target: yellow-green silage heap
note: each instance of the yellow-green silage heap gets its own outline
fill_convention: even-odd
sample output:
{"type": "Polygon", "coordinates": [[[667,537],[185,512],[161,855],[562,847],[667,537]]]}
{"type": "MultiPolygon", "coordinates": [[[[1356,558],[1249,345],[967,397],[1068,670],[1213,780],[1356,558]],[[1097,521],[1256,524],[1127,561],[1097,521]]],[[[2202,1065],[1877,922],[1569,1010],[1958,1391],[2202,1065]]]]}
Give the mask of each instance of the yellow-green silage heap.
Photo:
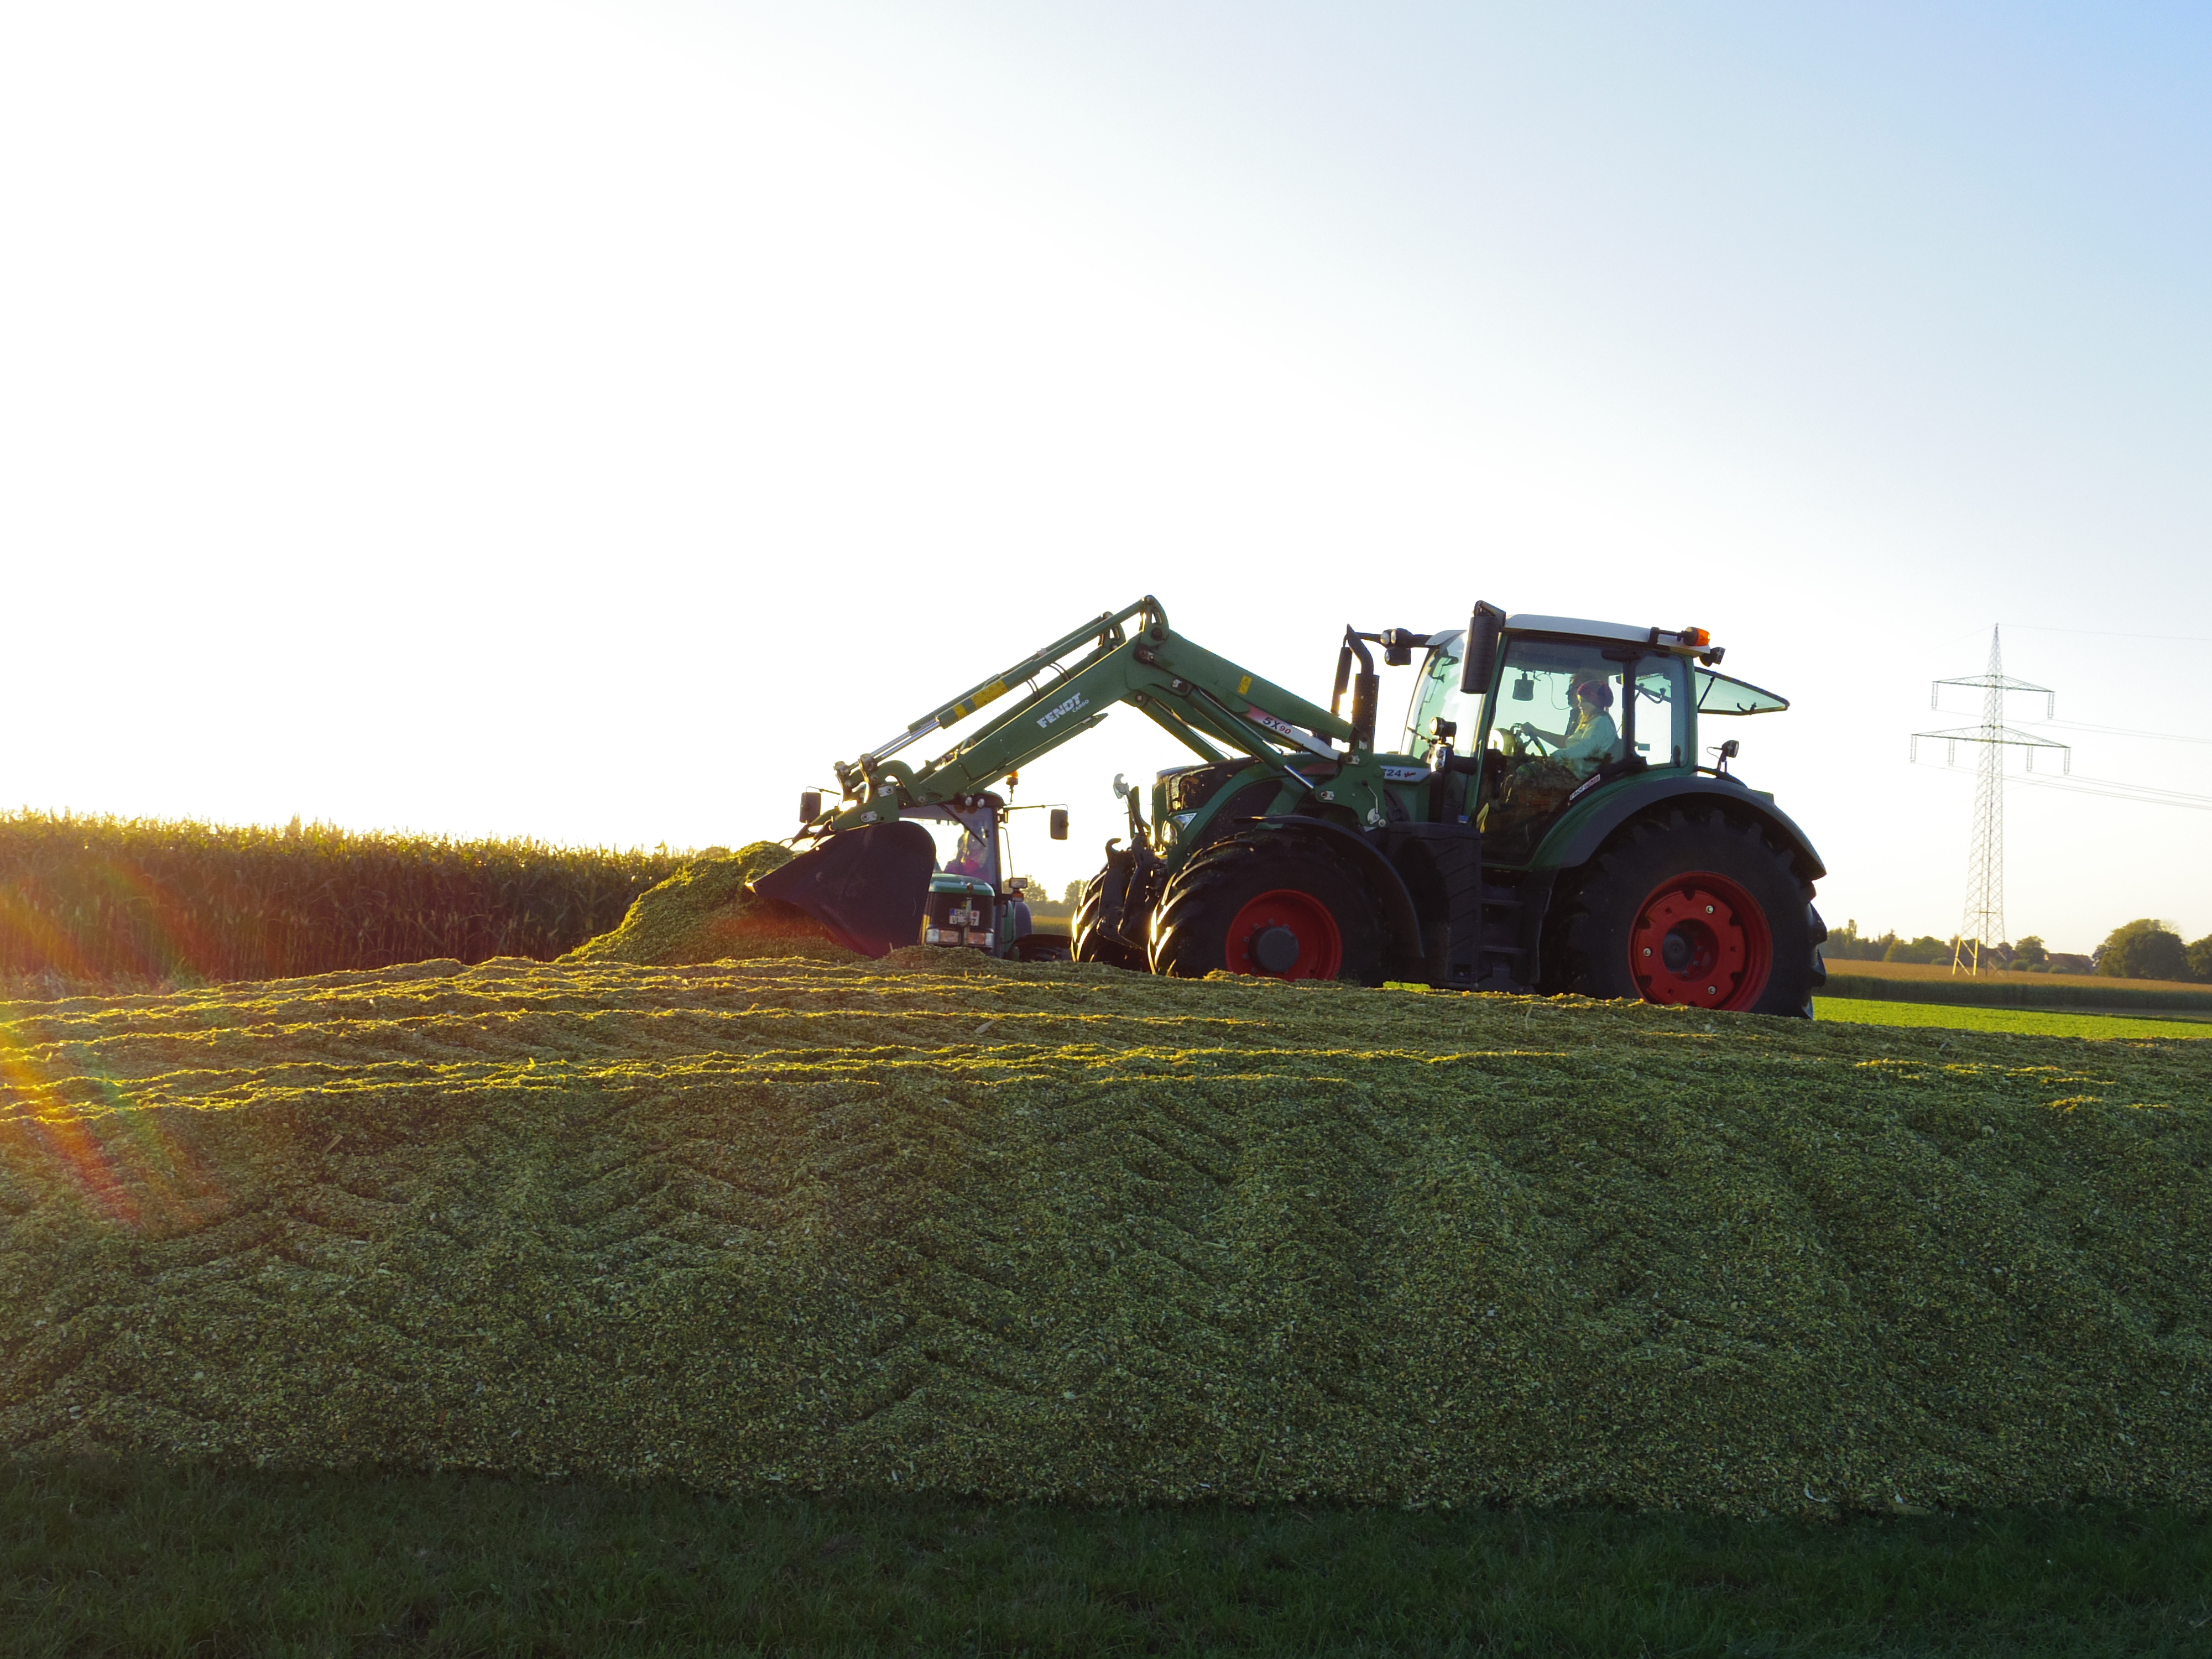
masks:
{"type": "Polygon", "coordinates": [[[731,854],[714,848],[636,898],[618,927],[568,953],[562,962],[667,966],[769,956],[810,956],[826,961],[858,962],[858,954],[832,942],[816,922],[784,903],[757,897],[749,884],[790,860],[792,853],[781,843],[756,842],[731,854]]]}
{"type": "Polygon", "coordinates": [[[1167,982],[1096,968],[994,966],[954,975],[920,950],[878,965],[774,957],[693,968],[453,963],[140,998],[15,1006],[0,1025],[0,1437],[17,1456],[96,1451],[301,1467],[386,1465],[680,1480],[732,1490],[935,1488],[1088,1500],[1565,1501],[1763,1511],[2006,1504],[2094,1496],[2203,1505],[2212,1499],[2212,1044],[2045,1040],[1254,981],[1167,982]]]}

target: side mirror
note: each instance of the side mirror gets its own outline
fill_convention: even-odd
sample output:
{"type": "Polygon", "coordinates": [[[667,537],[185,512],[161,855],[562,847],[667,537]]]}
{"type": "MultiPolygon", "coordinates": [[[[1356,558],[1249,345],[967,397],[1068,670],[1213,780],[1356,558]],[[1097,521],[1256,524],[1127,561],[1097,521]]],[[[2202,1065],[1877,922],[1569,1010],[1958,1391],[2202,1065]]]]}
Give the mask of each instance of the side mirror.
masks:
{"type": "Polygon", "coordinates": [[[1049,814],[1049,835],[1051,839],[1063,841],[1068,838],[1069,828],[1068,811],[1063,808],[1053,808],[1049,814]]]}
{"type": "Polygon", "coordinates": [[[821,792],[809,791],[802,793],[800,799],[800,817],[802,823],[811,823],[821,815],[823,808],[823,797],[821,792]]]}
{"type": "Polygon", "coordinates": [[[1479,600],[1471,616],[1466,637],[1461,690],[1463,696],[1486,696],[1493,678],[1500,633],[1505,613],[1495,606],[1479,600]]]}

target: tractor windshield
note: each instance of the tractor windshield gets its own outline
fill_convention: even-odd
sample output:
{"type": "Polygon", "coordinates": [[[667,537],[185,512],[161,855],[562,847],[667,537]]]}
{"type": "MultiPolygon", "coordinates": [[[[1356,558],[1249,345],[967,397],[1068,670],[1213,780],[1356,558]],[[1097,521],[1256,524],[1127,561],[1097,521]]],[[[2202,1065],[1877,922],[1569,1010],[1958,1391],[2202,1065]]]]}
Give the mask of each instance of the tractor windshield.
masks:
{"type": "Polygon", "coordinates": [[[1469,752],[1478,739],[1483,697],[1480,695],[1468,696],[1460,690],[1464,635],[1457,629],[1434,635],[1409,708],[1403,752],[1421,754],[1433,740],[1432,722],[1440,718],[1454,724],[1457,732],[1452,741],[1459,752],[1469,752]]]}
{"type": "Polygon", "coordinates": [[[995,889],[999,883],[996,828],[988,812],[974,814],[965,822],[946,808],[916,808],[902,815],[908,821],[916,823],[930,833],[936,845],[936,868],[940,872],[972,877],[990,883],[995,889]]]}

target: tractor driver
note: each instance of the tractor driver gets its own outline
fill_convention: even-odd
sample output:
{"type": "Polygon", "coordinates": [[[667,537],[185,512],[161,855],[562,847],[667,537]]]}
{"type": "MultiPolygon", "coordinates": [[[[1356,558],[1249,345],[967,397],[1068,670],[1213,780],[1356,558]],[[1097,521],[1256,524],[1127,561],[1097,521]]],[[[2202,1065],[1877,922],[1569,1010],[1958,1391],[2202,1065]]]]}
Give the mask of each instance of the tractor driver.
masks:
{"type": "Polygon", "coordinates": [[[1604,678],[1594,676],[1576,681],[1570,692],[1575,714],[1565,732],[1553,733],[1526,723],[1513,726],[1512,732],[1541,739],[1551,750],[1550,757],[1571,764],[1580,776],[1586,778],[1614,757],[1620,743],[1618,729],[1608,712],[1615,699],[1604,678]]]}
{"type": "Polygon", "coordinates": [[[956,848],[947,860],[945,867],[946,873],[978,878],[988,876],[989,851],[986,840],[970,830],[963,829],[956,848]]]}

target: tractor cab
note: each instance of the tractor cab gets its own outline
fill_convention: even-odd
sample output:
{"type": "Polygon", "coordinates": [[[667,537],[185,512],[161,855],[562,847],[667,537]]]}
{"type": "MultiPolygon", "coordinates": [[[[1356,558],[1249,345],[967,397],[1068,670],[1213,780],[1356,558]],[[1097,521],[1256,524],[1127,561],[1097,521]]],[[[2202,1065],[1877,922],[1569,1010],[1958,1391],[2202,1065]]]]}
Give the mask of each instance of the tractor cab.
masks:
{"type": "Polygon", "coordinates": [[[1698,771],[1698,714],[1762,712],[1788,708],[1786,701],[1712,672],[1723,654],[1702,629],[1668,630],[1570,617],[1492,614],[1491,639],[1478,641],[1477,663],[1466,663],[1468,634],[1461,629],[1433,636],[1409,711],[1407,742],[1410,753],[1444,747],[1472,760],[1468,815],[1481,830],[1486,866],[1527,866],[1568,808],[1617,781],[1654,771],[1686,776],[1698,771]]]}
{"type": "Polygon", "coordinates": [[[995,956],[1006,954],[1004,942],[1030,933],[1027,904],[1003,889],[1000,827],[1006,803],[996,793],[987,793],[947,805],[909,807],[901,813],[902,820],[918,824],[931,835],[936,851],[919,942],[933,945],[976,948],[995,956]]]}
{"type": "MultiPolygon", "coordinates": [[[[981,950],[993,956],[1030,961],[1067,960],[1070,953],[1066,935],[1036,933],[1022,883],[1006,876],[1006,822],[1012,809],[1001,794],[983,791],[954,795],[941,802],[910,802],[841,836],[834,836],[752,884],[756,894],[805,910],[838,944],[878,957],[908,944],[981,950]]],[[[801,823],[813,826],[823,816],[821,794],[809,790],[800,799],[801,823]]],[[[1056,841],[1067,838],[1067,811],[1049,808],[1049,836],[1056,841]]]]}
{"type": "MultiPolygon", "coordinates": [[[[917,942],[927,945],[980,950],[992,956],[1027,960],[1066,959],[1066,941],[1062,935],[1036,935],[1024,887],[1006,873],[1006,848],[1003,830],[1011,807],[998,793],[986,792],[939,805],[911,805],[899,813],[900,823],[917,826],[928,835],[933,851],[917,942]]],[[[1065,813],[1054,811],[1054,838],[1065,837],[1065,813]]]]}

